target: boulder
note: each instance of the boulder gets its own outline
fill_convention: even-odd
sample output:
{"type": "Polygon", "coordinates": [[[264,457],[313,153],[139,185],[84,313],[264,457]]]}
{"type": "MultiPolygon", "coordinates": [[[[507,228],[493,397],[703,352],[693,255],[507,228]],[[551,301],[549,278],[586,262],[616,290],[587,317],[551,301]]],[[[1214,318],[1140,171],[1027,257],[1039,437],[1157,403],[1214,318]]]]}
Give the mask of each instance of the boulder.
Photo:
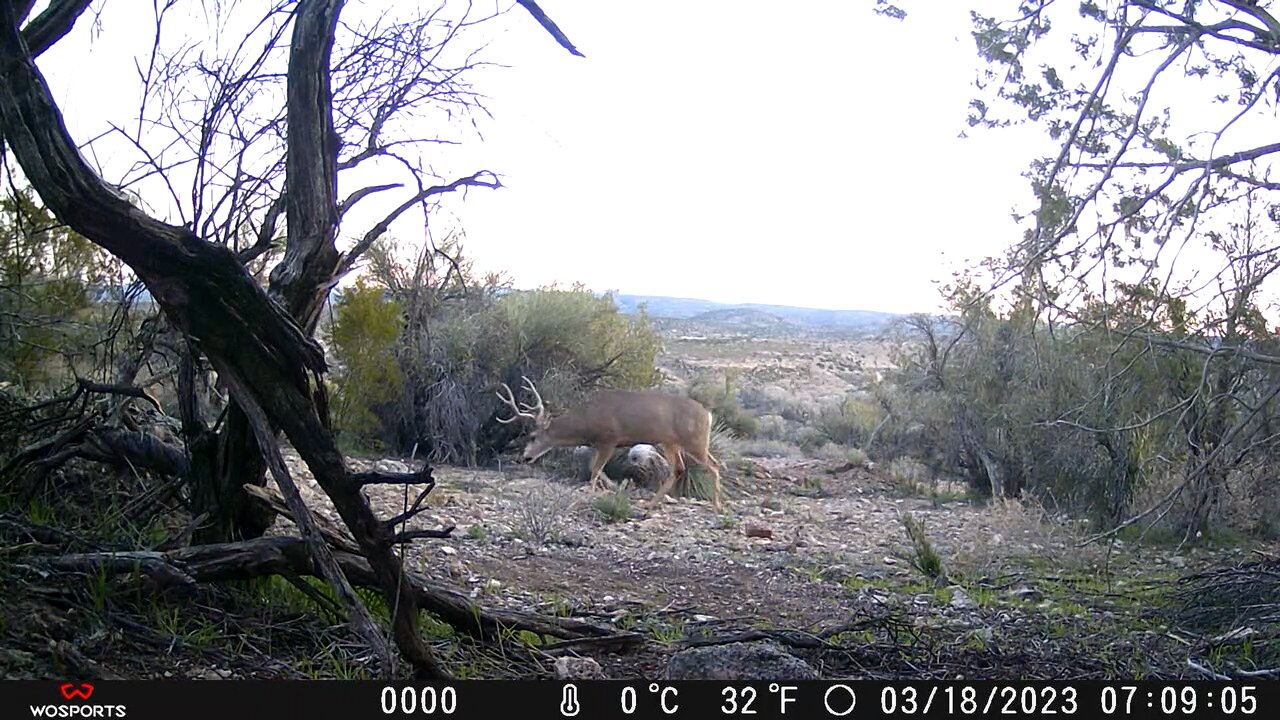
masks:
{"type": "Polygon", "coordinates": [[[665,669],[665,680],[817,680],[821,677],[810,665],[789,653],[779,644],[770,640],[686,649],[672,656],[665,669]]]}

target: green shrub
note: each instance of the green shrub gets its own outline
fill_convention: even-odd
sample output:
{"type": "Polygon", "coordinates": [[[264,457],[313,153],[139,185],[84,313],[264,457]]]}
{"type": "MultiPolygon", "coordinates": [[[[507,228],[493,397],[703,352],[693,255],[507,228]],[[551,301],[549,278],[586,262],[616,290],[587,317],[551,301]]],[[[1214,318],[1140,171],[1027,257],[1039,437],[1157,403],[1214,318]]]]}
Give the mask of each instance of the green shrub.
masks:
{"type": "Polygon", "coordinates": [[[787,434],[787,424],[785,420],[782,416],[774,414],[770,414],[761,416],[757,418],[757,427],[754,437],[766,440],[781,440],[785,438],[787,434]]]}
{"type": "Polygon", "coordinates": [[[619,489],[603,493],[593,497],[592,506],[606,521],[611,523],[628,521],[631,517],[633,511],[625,482],[619,489]]]}
{"type": "Polygon", "coordinates": [[[824,432],[816,428],[808,426],[801,426],[796,433],[795,442],[804,453],[808,454],[816,451],[821,447],[828,444],[829,440],[824,432]]]}
{"type": "Polygon", "coordinates": [[[692,382],[689,389],[689,395],[700,402],[711,411],[717,422],[722,423],[729,432],[738,437],[750,437],[755,435],[759,428],[757,417],[742,408],[738,392],[734,389],[731,374],[727,373],[720,379],[706,375],[699,377],[692,382]]]}
{"type": "Polygon", "coordinates": [[[97,334],[96,323],[104,313],[94,313],[92,291],[103,289],[118,271],[118,263],[87,239],[61,224],[26,191],[16,190],[0,198],[0,378],[30,389],[63,384],[76,374],[88,375],[97,334]]]}
{"type": "Polygon", "coordinates": [[[335,303],[335,320],[328,329],[328,341],[339,365],[333,374],[331,408],[334,425],[345,440],[362,447],[379,447],[383,434],[377,408],[396,399],[402,390],[404,377],[397,363],[395,349],[402,326],[402,310],[400,304],[386,298],[384,289],[361,279],[335,303]]]}
{"type": "Polygon", "coordinates": [[[872,402],[851,396],[847,396],[838,405],[822,407],[815,421],[816,427],[823,432],[830,441],[844,446],[863,446],[884,415],[884,411],[872,402]]]}
{"type": "Polygon", "coordinates": [[[631,389],[651,388],[661,379],[654,363],[662,342],[643,311],[630,316],[620,313],[611,295],[598,296],[579,284],[565,290],[554,286],[528,291],[513,291],[500,276],[476,277],[456,237],[450,237],[433,249],[425,249],[414,264],[400,263],[391,243],[379,243],[371,252],[370,270],[404,309],[405,322],[397,353],[405,384],[398,405],[381,416],[387,434],[402,453],[413,448],[434,462],[467,464],[486,463],[507,451],[529,427],[525,423],[499,424],[496,418],[510,414],[494,395],[499,383],[507,383],[518,393],[522,374],[535,381],[550,413],[572,406],[593,390],[604,387],[631,389]]]}
{"type": "Polygon", "coordinates": [[[946,585],[948,581],[941,555],[936,550],[927,536],[924,522],[910,513],[904,513],[901,517],[905,532],[912,544],[912,550],[909,556],[912,566],[940,587],[946,585]]]}
{"type": "Polygon", "coordinates": [[[643,310],[631,317],[619,312],[611,294],[598,296],[579,284],[570,289],[563,290],[553,287],[530,291],[508,293],[499,298],[497,306],[513,341],[507,348],[515,357],[503,358],[507,365],[516,364],[522,358],[546,369],[575,369],[581,380],[591,383],[601,381],[611,387],[629,389],[651,388],[661,379],[655,363],[661,344],[660,337],[652,328],[643,310]]]}
{"type": "Polygon", "coordinates": [[[780,440],[764,439],[742,440],[738,447],[738,453],[745,457],[781,458],[794,457],[800,454],[799,448],[794,445],[780,440]]]}

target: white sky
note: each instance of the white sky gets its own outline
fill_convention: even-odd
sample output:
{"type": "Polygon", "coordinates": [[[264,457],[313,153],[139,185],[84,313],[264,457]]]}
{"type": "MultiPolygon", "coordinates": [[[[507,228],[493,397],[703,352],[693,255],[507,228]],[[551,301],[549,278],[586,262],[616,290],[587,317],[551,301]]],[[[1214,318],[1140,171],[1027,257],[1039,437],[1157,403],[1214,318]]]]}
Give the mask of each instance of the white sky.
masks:
{"type": "MultiPolygon", "coordinates": [[[[969,2],[936,2],[899,23],[873,15],[871,0],[827,0],[788,4],[743,0],[654,0],[638,5],[580,0],[541,0],[541,5],[587,57],[571,57],[520,7],[481,31],[494,42],[484,58],[512,67],[485,71],[474,80],[494,118],[481,120],[484,141],[471,141],[450,160],[460,174],[484,168],[501,174],[504,190],[475,190],[447,201],[447,214],[433,221],[438,232],[460,224],[479,269],[505,269],[519,287],[580,281],[592,289],[746,302],[903,312],[939,309],[937,286],[965,261],[998,252],[1018,237],[1010,212],[1030,199],[1022,172],[1033,155],[1050,151],[1039,130],[972,131],[964,121],[978,62],[969,35],[969,2]]],[[[40,61],[78,139],[87,140],[107,108],[126,123],[137,108],[133,94],[120,92],[135,77],[129,53],[145,51],[150,39],[131,25],[149,17],[150,2],[108,3],[92,45],[87,22],[40,61]]],[[[392,231],[404,243],[421,236],[421,219],[407,218],[392,231]]]]}
{"type": "Polygon", "coordinates": [[[963,260],[997,252],[1017,237],[1010,209],[1030,196],[1022,173],[1034,152],[1025,132],[978,132],[960,140],[978,61],[969,34],[969,2],[941,1],[899,23],[873,15],[868,2],[657,1],[636,5],[570,0],[549,0],[541,5],[588,57],[570,57],[521,12],[511,14],[497,53],[515,65],[486,81],[496,122],[489,134],[483,162],[507,174],[502,192],[472,194],[459,212],[473,253],[486,266],[511,268],[520,285],[579,280],[598,290],[837,308],[924,312],[938,307],[937,286],[963,260]]]}

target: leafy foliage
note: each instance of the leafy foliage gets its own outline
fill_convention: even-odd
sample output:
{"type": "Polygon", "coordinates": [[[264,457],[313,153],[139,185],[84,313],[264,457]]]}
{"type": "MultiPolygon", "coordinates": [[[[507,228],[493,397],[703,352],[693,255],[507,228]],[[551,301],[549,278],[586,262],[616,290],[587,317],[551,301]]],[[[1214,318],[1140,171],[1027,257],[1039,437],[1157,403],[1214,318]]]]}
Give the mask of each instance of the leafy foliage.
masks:
{"type": "Polygon", "coordinates": [[[26,190],[14,190],[0,200],[0,377],[31,387],[66,380],[67,370],[74,370],[77,359],[96,338],[89,322],[95,294],[104,289],[104,282],[116,272],[116,265],[90,241],[56,221],[26,190]]]}
{"type": "Polygon", "coordinates": [[[643,312],[629,316],[620,314],[611,295],[598,296],[581,286],[513,291],[500,275],[479,277],[462,250],[461,236],[451,236],[435,247],[424,248],[408,263],[392,242],[382,242],[371,248],[370,281],[384,287],[404,321],[394,340],[396,361],[403,380],[396,404],[377,410],[380,435],[404,453],[414,449],[437,462],[483,463],[506,448],[521,430],[519,424],[503,425],[495,420],[504,411],[494,393],[500,382],[518,388],[522,374],[534,379],[551,411],[571,405],[594,387],[637,389],[655,386],[660,378],[654,363],[661,341],[643,312]]]}
{"type": "Polygon", "coordinates": [[[1227,487],[1251,488],[1277,451],[1268,428],[1277,420],[1275,407],[1267,402],[1280,374],[1275,368],[1256,368],[1230,350],[1244,346],[1261,347],[1275,342],[1245,319],[1255,317],[1248,301],[1238,299],[1236,319],[1218,317],[1213,334],[1190,331],[1204,321],[1156,286],[1116,284],[1114,301],[1093,301],[1080,310],[1081,322],[1051,327],[1024,310],[999,313],[970,297],[957,301],[967,309],[957,318],[914,318],[907,323],[890,394],[891,416],[882,439],[882,452],[910,452],[944,472],[962,475],[978,490],[1004,495],[1028,492],[1065,511],[1085,513],[1111,528],[1127,520],[1145,491],[1157,491],[1167,520],[1192,533],[1206,528],[1212,515],[1221,514],[1227,487]]]}
{"type": "Polygon", "coordinates": [[[738,437],[751,437],[759,431],[759,422],[756,416],[742,407],[739,393],[734,387],[733,373],[727,371],[722,379],[705,375],[694,380],[689,389],[689,395],[700,402],[710,410],[717,421],[728,431],[738,437]]]}
{"type": "Polygon", "coordinates": [[[1227,505],[1249,505],[1246,514],[1263,521],[1275,515],[1274,482],[1262,468],[1276,459],[1277,346],[1273,275],[1280,266],[1275,230],[1280,214],[1274,171],[1279,145],[1269,139],[1280,102],[1280,23],[1265,2],[1153,0],[1117,4],[1021,0],[1003,17],[974,12],[972,37],[983,61],[968,124],[988,129],[1027,123],[1041,127],[1057,148],[1031,161],[1027,173],[1036,201],[1017,216],[1025,231],[1002,256],[988,259],[947,289],[957,318],[917,320],[891,398],[892,420],[883,439],[966,474],[975,485],[1006,495],[1028,490],[1070,509],[1085,509],[1114,528],[1143,520],[1170,522],[1193,538],[1211,529],[1214,519],[1233,519],[1227,505]]]}
{"type": "Polygon", "coordinates": [[[398,302],[385,298],[384,290],[361,279],[335,303],[336,318],[328,330],[328,340],[340,365],[332,377],[332,416],[336,428],[358,444],[376,444],[380,428],[375,409],[396,399],[401,391],[404,378],[397,361],[395,351],[402,327],[402,308],[398,302]]]}

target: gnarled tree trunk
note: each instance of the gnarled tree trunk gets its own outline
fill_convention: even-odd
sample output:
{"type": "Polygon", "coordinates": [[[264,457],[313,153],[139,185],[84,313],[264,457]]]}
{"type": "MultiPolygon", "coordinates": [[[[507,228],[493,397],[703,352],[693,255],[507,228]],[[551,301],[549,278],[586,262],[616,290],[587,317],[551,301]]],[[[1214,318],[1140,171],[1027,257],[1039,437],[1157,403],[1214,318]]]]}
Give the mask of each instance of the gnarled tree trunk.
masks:
{"type": "MultiPolygon", "coordinates": [[[[308,335],[321,299],[333,281],[340,259],[333,242],[337,213],[334,191],[336,153],[330,106],[328,61],[341,2],[337,0],[302,0],[296,9],[289,67],[289,141],[288,148],[289,248],[272,281],[285,304],[266,295],[228,248],[201,240],[188,228],[166,224],[147,215],[105,184],[79,154],[33,58],[69,30],[89,0],[55,0],[48,10],[19,31],[27,3],[0,0],[0,133],[45,204],[66,224],[125,262],[141,278],[171,322],[209,359],[253,424],[255,412],[288,437],[346,522],[395,612],[393,636],[419,677],[437,677],[444,674],[416,630],[418,609],[391,549],[391,529],[378,520],[360,492],[361,481],[349,472],[329,430],[321,375],[327,370],[321,349],[308,335]]],[[[257,425],[254,434],[260,449],[271,432],[257,425]]],[[[339,570],[327,577],[338,588],[349,586],[339,570]]],[[[323,552],[313,544],[318,566],[338,567],[322,562],[323,552]]],[[[360,629],[362,605],[351,620],[360,629]]]]}

